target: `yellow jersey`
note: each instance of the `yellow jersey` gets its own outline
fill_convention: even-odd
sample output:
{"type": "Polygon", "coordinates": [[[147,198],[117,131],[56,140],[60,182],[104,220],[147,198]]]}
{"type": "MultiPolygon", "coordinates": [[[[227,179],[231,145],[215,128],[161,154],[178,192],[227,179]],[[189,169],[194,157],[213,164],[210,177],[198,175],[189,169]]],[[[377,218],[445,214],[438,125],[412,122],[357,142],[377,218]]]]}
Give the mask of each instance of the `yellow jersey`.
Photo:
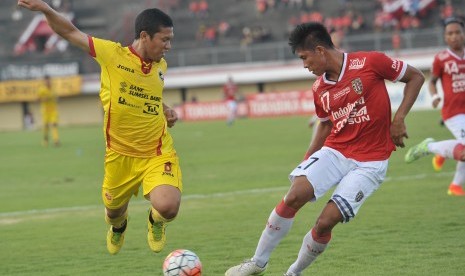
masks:
{"type": "Polygon", "coordinates": [[[39,88],[38,93],[39,100],[41,104],[41,110],[43,115],[48,114],[55,113],[57,109],[57,96],[50,88],[45,85],[41,85],[39,88]]]}
{"type": "Polygon", "coordinates": [[[107,147],[123,155],[146,158],[158,156],[174,152],[172,136],[167,132],[167,123],[163,111],[163,99],[164,77],[167,67],[167,62],[163,59],[158,62],[147,62],[141,59],[131,47],[124,47],[118,43],[89,36],[90,53],[99,64],[101,68],[101,80],[100,97],[104,110],[104,132],[107,147]]]}

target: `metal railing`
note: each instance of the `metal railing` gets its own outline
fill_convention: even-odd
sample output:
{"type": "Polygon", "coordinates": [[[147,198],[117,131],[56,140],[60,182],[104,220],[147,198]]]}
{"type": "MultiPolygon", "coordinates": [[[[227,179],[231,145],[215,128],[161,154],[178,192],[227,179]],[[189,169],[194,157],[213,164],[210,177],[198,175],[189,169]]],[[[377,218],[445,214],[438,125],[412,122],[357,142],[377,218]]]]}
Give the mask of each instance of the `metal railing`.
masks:
{"type": "MultiPolygon", "coordinates": [[[[176,67],[216,65],[238,63],[248,63],[270,61],[284,61],[297,58],[292,54],[286,40],[278,42],[253,44],[246,47],[236,46],[221,46],[190,49],[178,49],[174,46],[172,50],[168,52],[166,58],[170,68],[176,67]]],[[[96,73],[100,70],[98,64],[85,54],[77,51],[71,51],[76,54],[65,53],[62,57],[58,55],[46,56],[38,53],[23,59],[21,58],[0,58],[0,66],[11,64],[44,64],[59,61],[77,61],[80,65],[80,74],[87,74],[96,73]]],[[[392,51],[392,32],[378,32],[374,33],[351,35],[347,35],[344,39],[342,45],[343,49],[347,51],[367,51],[371,50],[384,51],[392,51]]],[[[400,33],[401,39],[401,51],[416,49],[442,47],[444,46],[442,29],[438,27],[426,29],[406,31],[400,33]]]]}
{"type": "MultiPolygon", "coordinates": [[[[237,46],[235,47],[230,46],[226,47],[211,47],[192,49],[172,49],[166,56],[170,67],[187,66],[216,65],[232,63],[247,63],[267,61],[274,61],[295,59],[286,41],[279,42],[254,44],[244,47],[237,46]]],[[[349,35],[344,38],[342,45],[343,49],[349,51],[369,51],[373,50],[380,51],[392,51],[392,32],[378,32],[376,33],[349,35]]],[[[444,45],[443,40],[442,28],[431,28],[429,29],[415,30],[407,31],[400,33],[401,39],[401,51],[415,49],[439,47],[444,45]]]]}

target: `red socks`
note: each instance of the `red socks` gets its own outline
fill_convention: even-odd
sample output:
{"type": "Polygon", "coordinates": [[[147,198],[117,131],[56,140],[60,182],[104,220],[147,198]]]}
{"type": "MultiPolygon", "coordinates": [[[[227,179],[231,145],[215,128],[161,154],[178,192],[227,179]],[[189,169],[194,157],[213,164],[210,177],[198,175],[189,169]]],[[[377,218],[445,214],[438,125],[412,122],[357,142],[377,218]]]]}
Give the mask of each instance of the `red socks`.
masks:
{"type": "Polygon", "coordinates": [[[285,218],[293,218],[297,212],[298,210],[295,209],[288,206],[284,203],[284,200],[282,200],[276,207],[275,209],[277,214],[282,217],[285,218]]]}

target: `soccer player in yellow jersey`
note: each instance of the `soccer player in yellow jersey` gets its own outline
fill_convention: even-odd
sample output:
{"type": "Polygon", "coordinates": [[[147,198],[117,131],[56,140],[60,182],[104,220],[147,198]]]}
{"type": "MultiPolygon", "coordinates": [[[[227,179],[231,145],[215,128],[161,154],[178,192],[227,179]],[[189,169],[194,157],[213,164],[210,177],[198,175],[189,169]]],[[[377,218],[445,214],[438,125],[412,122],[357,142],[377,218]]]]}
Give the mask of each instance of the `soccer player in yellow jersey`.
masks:
{"type": "Polygon", "coordinates": [[[176,112],[163,103],[164,76],[167,66],[164,55],[170,48],[173,35],[173,22],[168,15],[157,9],[146,9],[137,16],[135,24],[135,39],[129,47],[123,47],[118,43],[90,36],[80,31],[67,19],[55,11],[46,3],[40,0],[19,0],[18,5],[30,10],[42,12],[53,30],[63,38],[91,55],[101,65],[101,87],[100,96],[104,110],[104,125],[103,129],[106,142],[102,196],[105,207],[105,217],[110,226],[107,235],[107,249],[112,254],[118,253],[123,245],[128,215],[128,204],[132,195],[137,195],[140,185],[142,185],[144,197],[151,202],[148,219],[148,243],[153,252],[159,252],[164,248],[166,223],[174,219],[178,212],[181,200],[182,178],[177,155],[173,147],[173,142],[167,128],[172,127],[177,120],[176,112]]]}
{"type": "Polygon", "coordinates": [[[41,106],[41,111],[43,126],[43,139],[42,143],[44,146],[48,146],[49,140],[49,133],[51,129],[52,137],[55,146],[59,146],[60,144],[57,124],[58,122],[57,97],[56,93],[53,89],[50,77],[47,74],[44,78],[44,83],[40,87],[38,91],[38,96],[41,106]]]}

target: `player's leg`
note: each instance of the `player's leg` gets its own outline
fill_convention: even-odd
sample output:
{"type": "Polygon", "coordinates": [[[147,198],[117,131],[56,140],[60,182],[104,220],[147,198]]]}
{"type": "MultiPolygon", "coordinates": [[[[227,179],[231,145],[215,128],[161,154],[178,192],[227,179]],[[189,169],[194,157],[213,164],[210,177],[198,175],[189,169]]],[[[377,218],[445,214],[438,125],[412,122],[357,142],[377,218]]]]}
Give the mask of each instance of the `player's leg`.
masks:
{"type": "Polygon", "coordinates": [[[110,226],[107,232],[107,248],[110,254],[115,254],[119,252],[123,245],[125,232],[127,228],[128,214],[127,208],[130,199],[133,194],[137,194],[140,184],[140,180],[132,170],[135,158],[121,155],[109,149],[106,150],[104,169],[105,170],[102,188],[102,197],[106,210],[106,214],[105,219],[110,226]]]}
{"type": "Polygon", "coordinates": [[[341,170],[343,173],[347,167],[336,158],[334,152],[327,150],[320,150],[303,162],[295,169],[291,172],[290,177],[292,184],[290,189],[283,200],[274,208],[269,217],[266,225],[259,240],[254,256],[249,260],[230,268],[226,273],[227,276],[261,275],[265,272],[268,261],[272,252],[282,239],[289,231],[292,225],[296,212],[309,201],[315,200],[322,196],[342,178],[341,170]],[[317,182],[317,186],[312,184],[317,182]]]}
{"type": "Polygon", "coordinates": [[[342,221],[342,217],[341,213],[336,205],[333,201],[329,201],[318,218],[316,223],[312,229],[304,236],[302,245],[298,254],[298,258],[289,268],[285,275],[300,275],[302,271],[313,263],[320,254],[323,253],[328,245],[331,238],[331,232],[335,225],[342,221]]]}
{"type": "Polygon", "coordinates": [[[332,229],[340,222],[348,222],[353,219],[361,206],[368,197],[377,189],[384,179],[387,169],[387,161],[364,162],[348,161],[354,163],[357,167],[351,170],[344,176],[335,190],[330,201],[323,210],[314,226],[304,238],[297,260],[288,268],[287,275],[300,275],[304,269],[311,265],[316,258],[324,252],[331,238],[332,229]]]}
{"type": "Polygon", "coordinates": [[[448,195],[457,196],[465,196],[465,192],[463,188],[463,186],[465,182],[465,164],[464,160],[465,147],[464,145],[460,144],[460,149],[458,145],[456,152],[456,157],[461,159],[459,160],[462,160],[457,162],[456,171],[452,182],[449,186],[448,191],[448,195]]]}
{"type": "Polygon", "coordinates": [[[272,211],[267,221],[265,228],[262,233],[256,248],[254,256],[249,260],[247,260],[240,264],[230,268],[226,271],[225,275],[230,276],[263,275],[265,272],[269,258],[272,252],[289,231],[293,223],[296,212],[314,197],[313,192],[313,188],[310,184],[305,176],[298,176],[294,178],[290,189],[284,198],[272,211]]]}
{"type": "Polygon", "coordinates": [[[148,220],[147,224],[148,228],[147,238],[149,246],[153,252],[159,252],[164,248],[166,241],[166,227],[167,223],[173,220],[177,215],[180,207],[182,188],[182,174],[179,165],[178,157],[173,153],[167,157],[155,158],[151,158],[147,160],[146,169],[146,175],[144,176],[143,183],[144,196],[151,202],[151,207],[149,211],[148,220]]]}
{"type": "Polygon", "coordinates": [[[429,144],[435,142],[436,141],[432,138],[426,138],[426,139],[419,143],[409,148],[404,158],[406,163],[411,163],[416,160],[417,160],[422,157],[429,155],[431,153],[428,148],[429,144]]]}
{"type": "Polygon", "coordinates": [[[465,145],[465,114],[459,114],[451,118],[450,118],[444,122],[446,126],[456,139],[462,143],[455,145],[452,154],[454,159],[458,161],[456,168],[455,174],[452,182],[449,186],[448,191],[447,190],[448,195],[461,196],[465,196],[465,192],[463,188],[465,181],[465,145]]]}
{"type": "Polygon", "coordinates": [[[42,141],[42,145],[45,147],[47,147],[49,142],[49,125],[48,121],[44,121],[43,123],[42,132],[42,137],[43,137],[42,141]]]}
{"type": "Polygon", "coordinates": [[[433,153],[438,154],[448,159],[453,159],[459,161],[465,161],[465,146],[463,141],[459,140],[443,140],[445,141],[432,142],[427,144],[427,150],[429,153],[433,153]]]}
{"type": "Polygon", "coordinates": [[[229,100],[228,100],[227,104],[228,112],[227,119],[227,123],[229,126],[233,125],[234,122],[236,118],[237,107],[237,103],[235,101],[229,100]]]}
{"type": "Polygon", "coordinates": [[[127,209],[128,205],[127,203],[121,207],[117,209],[112,209],[106,208],[106,213],[105,218],[107,223],[111,225],[107,233],[107,249],[110,254],[117,254],[121,249],[124,242],[124,236],[127,225],[128,212],[127,209]]]}
{"type": "Polygon", "coordinates": [[[441,171],[446,159],[442,156],[438,154],[437,154],[433,157],[432,161],[432,165],[435,171],[439,172],[440,171],[441,171]]]}
{"type": "Polygon", "coordinates": [[[49,115],[49,122],[51,130],[52,138],[53,141],[55,146],[59,146],[60,144],[58,129],[58,112],[56,111],[51,111],[49,115]]]}
{"type": "Polygon", "coordinates": [[[166,225],[175,218],[179,210],[181,199],[181,191],[176,187],[164,184],[156,187],[150,191],[149,196],[151,204],[152,205],[149,211],[148,222],[148,243],[152,251],[159,253],[164,248],[166,241],[166,225]]]}

